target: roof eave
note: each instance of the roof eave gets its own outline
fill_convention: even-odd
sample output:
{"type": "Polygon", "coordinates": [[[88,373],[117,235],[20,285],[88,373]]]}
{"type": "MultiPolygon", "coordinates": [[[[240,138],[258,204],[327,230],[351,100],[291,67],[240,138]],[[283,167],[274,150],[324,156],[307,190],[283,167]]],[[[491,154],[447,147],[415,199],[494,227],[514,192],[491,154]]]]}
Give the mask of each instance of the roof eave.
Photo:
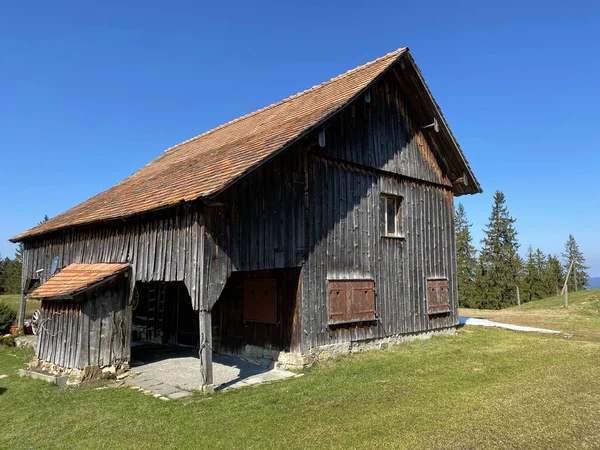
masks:
{"type": "MultiPolygon", "coordinates": [[[[130,270],[132,266],[128,265],[115,272],[100,279],[82,288],[70,291],[65,292],[59,295],[47,296],[41,296],[39,297],[31,295],[26,296],[28,299],[41,300],[72,300],[76,297],[109,281],[112,280],[125,271],[130,270]]],[[[34,294],[35,290],[31,293],[34,294]]]]}
{"type": "Polygon", "coordinates": [[[451,144],[451,150],[456,158],[460,163],[463,169],[463,174],[459,175],[466,177],[467,182],[457,187],[453,185],[453,192],[455,196],[459,196],[469,194],[475,194],[482,193],[483,189],[473,172],[465,156],[441,111],[441,109],[435,100],[420,70],[410,52],[405,52],[399,57],[405,57],[414,70],[419,82],[423,88],[431,111],[441,126],[439,131],[443,132],[446,138],[451,144]]]}

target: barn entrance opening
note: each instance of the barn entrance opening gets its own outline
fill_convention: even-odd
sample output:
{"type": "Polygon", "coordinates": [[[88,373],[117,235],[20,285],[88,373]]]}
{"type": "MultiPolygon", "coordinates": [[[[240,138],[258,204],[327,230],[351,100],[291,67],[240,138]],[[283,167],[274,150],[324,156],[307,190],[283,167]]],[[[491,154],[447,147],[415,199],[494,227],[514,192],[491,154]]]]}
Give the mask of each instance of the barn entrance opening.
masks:
{"type": "Polygon", "coordinates": [[[132,343],[134,347],[144,344],[149,348],[151,343],[157,346],[183,346],[196,348],[198,344],[198,314],[193,310],[190,296],[184,282],[157,282],[137,282],[134,290],[132,302],[132,343]]]}
{"type": "Polygon", "coordinates": [[[254,271],[241,271],[232,273],[219,299],[212,309],[212,326],[213,350],[218,353],[243,356],[260,361],[262,359],[276,359],[277,352],[293,350],[299,339],[294,337],[299,328],[299,320],[297,313],[300,267],[254,271]]]}

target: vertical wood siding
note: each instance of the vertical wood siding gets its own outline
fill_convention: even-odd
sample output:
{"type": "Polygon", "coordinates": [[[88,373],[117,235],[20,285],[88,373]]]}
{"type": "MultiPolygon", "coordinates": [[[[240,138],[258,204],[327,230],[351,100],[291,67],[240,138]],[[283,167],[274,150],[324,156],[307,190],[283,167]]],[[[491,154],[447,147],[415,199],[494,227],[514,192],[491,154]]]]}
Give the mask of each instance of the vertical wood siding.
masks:
{"type": "Polygon", "coordinates": [[[384,171],[452,187],[449,179],[441,171],[439,162],[434,155],[426,134],[435,132],[431,130],[421,131],[421,127],[428,123],[415,123],[407,98],[394,76],[390,73],[371,88],[371,99],[369,103],[360,98],[337,116],[332,119],[326,130],[326,146],[319,152],[325,155],[384,171]]]}
{"type": "Polygon", "coordinates": [[[299,151],[284,154],[279,159],[249,175],[217,199],[219,206],[207,207],[204,212],[206,228],[203,281],[202,287],[205,291],[201,294],[210,309],[218,299],[231,273],[235,271],[251,271],[275,269],[287,267],[301,267],[305,256],[305,218],[304,197],[305,189],[303,165],[304,157],[299,151]]]}
{"type": "Polygon", "coordinates": [[[393,334],[407,334],[457,325],[456,275],[453,230],[453,196],[445,189],[416,183],[393,177],[386,177],[326,160],[314,155],[309,158],[310,196],[309,256],[302,273],[304,298],[303,305],[303,323],[305,334],[304,350],[317,346],[348,341],[383,337],[393,334]],[[359,325],[332,328],[328,327],[327,280],[348,280],[353,279],[371,279],[375,280],[377,320],[359,325]],[[404,238],[381,237],[378,215],[380,193],[403,197],[402,223],[404,238]],[[431,316],[427,315],[426,278],[449,278],[450,314],[431,316]]]}
{"type": "Polygon", "coordinates": [[[453,211],[451,184],[429,146],[427,137],[414,120],[406,97],[398,83],[391,74],[372,86],[370,103],[360,98],[326,125],[326,144],[324,148],[312,147],[306,172],[308,204],[308,258],[302,273],[304,349],[327,344],[420,332],[457,325],[457,292],[453,211]],[[370,279],[375,280],[377,320],[359,325],[328,327],[326,284],[327,280],[370,279]],[[380,237],[380,194],[389,194],[402,197],[402,222],[403,238],[380,237]],[[449,278],[450,314],[431,316],[427,314],[426,278],[449,278]]]}
{"type": "Polygon", "coordinates": [[[134,279],[138,281],[184,281],[190,294],[194,308],[197,309],[199,304],[201,263],[198,258],[198,253],[202,243],[202,216],[198,207],[187,205],[140,217],[133,220],[107,223],[100,226],[64,230],[38,239],[25,241],[22,278],[39,278],[42,284],[49,279],[53,259],[56,255],[59,259],[59,267],[64,267],[72,263],[125,262],[132,265],[134,279]],[[35,274],[41,268],[41,273],[35,274]]]}
{"type": "Polygon", "coordinates": [[[39,359],[67,368],[83,368],[88,365],[110,365],[122,361],[128,361],[130,357],[130,334],[131,329],[130,310],[128,303],[130,291],[129,279],[122,276],[80,295],[73,300],[43,300],[41,308],[41,327],[38,334],[37,354],[39,359]]]}

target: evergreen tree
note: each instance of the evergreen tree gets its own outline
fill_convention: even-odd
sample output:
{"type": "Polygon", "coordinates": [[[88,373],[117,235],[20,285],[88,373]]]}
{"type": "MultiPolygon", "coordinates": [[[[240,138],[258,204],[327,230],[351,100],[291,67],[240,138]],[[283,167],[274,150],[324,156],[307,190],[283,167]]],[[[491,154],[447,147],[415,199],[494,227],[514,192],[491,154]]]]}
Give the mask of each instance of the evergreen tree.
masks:
{"type": "Polygon", "coordinates": [[[524,284],[526,289],[526,301],[531,301],[547,297],[546,272],[546,257],[542,251],[538,248],[534,253],[532,246],[529,246],[525,266],[524,284]]]}
{"type": "Polygon", "coordinates": [[[571,292],[587,288],[589,280],[589,274],[586,272],[589,267],[585,265],[585,259],[579,248],[579,247],[572,234],[570,235],[565,245],[565,251],[562,255],[564,259],[564,266],[567,272],[573,260],[574,262],[573,268],[569,277],[568,286],[569,291],[571,292]]]}
{"type": "Polygon", "coordinates": [[[480,267],[478,271],[479,280],[478,285],[481,290],[479,294],[481,301],[481,307],[492,309],[498,309],[516,303],[516,287],[520,284],[523,264],[521,259],[517,252],[519,247],[516,230],[514,226],[516,219],[511,217],[505,204],[505,197],[502,192],[496,191],[491,215],[485,230],[485,236],[482,241],[482,248],[480,254],[480,267]]]}
{"type": "Polygon", "coordinates": [[[21,262],[15,259],[11,261],[7,256],[4,260],[3,265],[2,284],[4,288],[4,294],[20,294],[21,276],[22,266],[21,262]]]}
{"type": "Polygon", "coordinates": [[[472,225],[468,221],[463,205],[459,203],[455,212],[454,224],[455,228],[456,244],[457,266],[458,289],[459,305],[463,307],[476,307],[475,288],[475,280],[477,261],[476,254],[476,250],[472,243],[472,238],[470,230],[472,225]]]}
{"type": "Polygon", "coordinates": [[[21,241],[18,245],[17,243],[17,247],[15,251],[15,261],[20,262],[22,262],[24,249],[24,246],[22,242],[21,241]]]}
{"type": "Polygon", "coordinates": [[[564,281],[564,274],[562,266],[557,256],[555,255],[548,255],[546,263],[546,268],[544,276],[545,282],[546,292],[546,296],[552,296],[559,295],[563,285],[564,281]]]}
{"type": "MultiPolygon", "coordinates": [[[[24,249],[23,243],[19,243],[15,251],[15,256],[12,260],[7,257],[2,261],[0,257],[0,293],[13,294],[19,294],[21,290],[22,265],[24,249]]],[[[48,216],[46,214],[43,220],[38,225],[49,220],[48,216]]]]}
{"type": "Polygon", "coordinates": [[[533,296],[532,292],[534,291],[535,268],[534,257],[533,249],[531,245],[528,248],[524,268],[524,276],[523,283],[521,291],[521,300],[524,302],[531,301],[533,296]]]}
{"type": "Polygon", "coordinates": [[[0,295],[5,293],[4,282],[4,262],[0,253],[0,295]]]}

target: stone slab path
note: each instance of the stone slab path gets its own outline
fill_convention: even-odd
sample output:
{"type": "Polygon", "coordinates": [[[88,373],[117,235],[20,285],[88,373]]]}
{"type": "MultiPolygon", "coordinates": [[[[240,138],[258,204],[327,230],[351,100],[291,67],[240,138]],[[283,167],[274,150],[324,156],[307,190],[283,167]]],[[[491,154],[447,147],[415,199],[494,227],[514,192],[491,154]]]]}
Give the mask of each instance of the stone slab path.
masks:
{"type": "Polygon", "coordinates": [[[486,319],[482,319],[465,317],[461,316],[459,319],[459,325],[470,325],[492,327],[498,327],[508,329],[515,331],[527,332],[531,332],[548,333],[557,334],[561,333],[560,331],[531,327],[495,322],[486,319]]]}
{"type": "MultiPolygon", "coordinates": [[[[193,391],[200,390],[199,363],[196,351],[166,355],[161,359],[133,364],[128,377],[123,380],[127,385],[158,397],[163,397],[174,400],[191,396],[193,391]]],[[[272,369],[253,364],[236,357],[213,354],[213,378],[215,390],[235,389],[298,376],[298,374],[283,370],[272,369]]]]}

